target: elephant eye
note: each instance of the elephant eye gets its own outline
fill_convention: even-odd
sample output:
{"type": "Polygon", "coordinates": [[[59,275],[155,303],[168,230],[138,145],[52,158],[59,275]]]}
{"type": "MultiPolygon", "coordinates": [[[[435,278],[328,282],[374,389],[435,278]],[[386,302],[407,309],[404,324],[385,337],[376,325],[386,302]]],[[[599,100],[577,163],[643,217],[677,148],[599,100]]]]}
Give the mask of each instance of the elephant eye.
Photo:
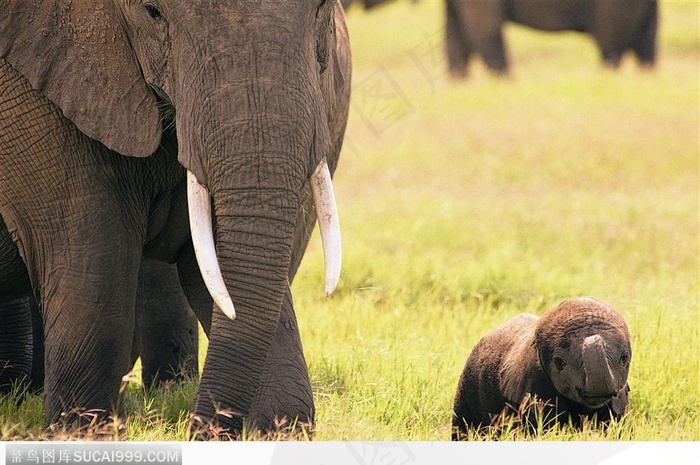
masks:
{"type": "Polygon", "coordinates": [[[565,360],[560,357],[557,356],[553,358],[554,364],[557,370],[561,371],[565,368],[567,364],[565,360]]]}
{"type": "Polygon", "coordinates": [[[624,353],[620,356],[620,360],[619,361],[622,366],[626,366],[628,362],[629,358],[628,354],[624,353]]]}
{"type": "Polygon", "coordinates": [[[148,3],[144,5],[144,6],[150,17],[156,20],[159,19],[163,16],[162,15],[160,11],[156,6],[151,3],[148,3]]]}

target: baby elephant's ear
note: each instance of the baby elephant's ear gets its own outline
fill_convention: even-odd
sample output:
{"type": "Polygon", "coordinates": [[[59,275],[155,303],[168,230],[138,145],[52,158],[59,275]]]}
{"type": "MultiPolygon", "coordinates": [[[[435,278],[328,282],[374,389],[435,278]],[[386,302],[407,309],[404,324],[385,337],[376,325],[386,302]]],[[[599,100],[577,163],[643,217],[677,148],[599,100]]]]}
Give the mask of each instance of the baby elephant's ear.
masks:
{"type": "Polygon", "coordinates": [[[9,64],[27,78],[32,86],[57,105],[62,111],[83,133],[122,154],[133,156],[148,156],[154,152],[160,141],[161,130],[159,113],[154,96],[143,79],[137,62],[121,26],[114,2],[109,0],[0,0],[0,58],[5,58],[9,64]]]}

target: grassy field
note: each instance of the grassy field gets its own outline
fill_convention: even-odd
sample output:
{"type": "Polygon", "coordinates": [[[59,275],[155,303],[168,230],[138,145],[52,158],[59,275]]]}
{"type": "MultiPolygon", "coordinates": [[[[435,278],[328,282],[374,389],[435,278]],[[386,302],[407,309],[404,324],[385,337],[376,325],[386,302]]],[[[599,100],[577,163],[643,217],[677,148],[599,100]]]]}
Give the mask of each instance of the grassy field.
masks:
{"type": "MultiPolygon", "coordinates": [[[[543,313],[563,298],[588,294],[609,303],[625,316],[633,336],[631,412],[607,431],[555,429],[536,438],[548,440],[700,440],[699,244],[700,76],[699,3],[695,1],[661,1],[660,62],[654,72],[641,72],[630,56],[618,72],[602,70],[593,40],[578,34],[546,35],[510,25],[505,32],[513,67],[510,79],[493,79],[477,61],[467,82],[449,81],[442,49],[443,2],[424,0],[416,5],[404,1],[367,13],[355,8],[347,14],[354,54],[353,108],[336,180],[344,247],[344,270],[337,293],[329,299],[323,297],[322,255],[318,238],[314,239],[292,288],[318,408],[315,440],[449,440],[452,402],[459,374],[473,345],[487,332],[519,312],[543,313]]],[[[144,393],[136,376],[128,385],[126,437],[133,440],[183,440],[196,383],[144,393]]],[[[0,404],[0,438],[33,437],[41,433],[41,399],[33,396],[19,408],[7,399],[0,404]]],[[[509,432],[507,439],[525,439],[519,432],[509,432]]]]}

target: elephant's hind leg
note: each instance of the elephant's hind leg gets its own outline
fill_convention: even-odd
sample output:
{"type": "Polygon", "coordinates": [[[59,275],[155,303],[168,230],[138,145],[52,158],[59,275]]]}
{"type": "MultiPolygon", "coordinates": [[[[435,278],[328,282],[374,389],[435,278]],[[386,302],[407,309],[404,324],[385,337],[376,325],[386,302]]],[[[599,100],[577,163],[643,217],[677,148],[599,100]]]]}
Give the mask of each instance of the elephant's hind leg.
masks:
{"type": "Polygon", "coordinates": [[[38,388],[43,380],[34,379],[34,369],[39,374],[43,368],[43,353],[36,354],[32,344],[36,342],[39,348],[43,346],[43,335],[40,328],[35,328],[34,314],[37,310],[26,268],[12,239],[2,217],[0,217],[0,395],[5,395],[16,389],[22,389],[29,384],[38,388]],[[41,367],[36,367],[33,358],[38,354],[41,367]]]}
{"type": "Polygon", "coordinates": [[[6,395],[22,385],[27,385],[31,377],[32,363],[32,327],[30,301],[34,299],[30,296],[26,296],[6,301],[0,302],[0,351],[0,395],[6,395]]]}
{"type": "Polygon", "coordinates": [[[135,353],[141,357],[142,365],[142,379],[146,387],[156,384],[198,375],[198,322],[194,313],[190,308],[181,286],[177,266],[144,257],[141,267],[136,305],[136,318],[135,353]]]}

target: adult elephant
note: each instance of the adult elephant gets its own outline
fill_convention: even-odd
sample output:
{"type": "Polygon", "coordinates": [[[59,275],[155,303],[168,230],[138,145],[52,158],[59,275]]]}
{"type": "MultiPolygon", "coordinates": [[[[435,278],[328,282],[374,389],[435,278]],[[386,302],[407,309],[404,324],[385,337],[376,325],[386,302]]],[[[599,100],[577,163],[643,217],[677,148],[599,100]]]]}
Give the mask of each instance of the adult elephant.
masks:
{"type": "Polygon", "coordinates": [[[656,37],[658,22],[658,9],[657,0],[446,0],[446,47],[450,74],[454,77],[465,77],[470,56],[475,52],[480,55],[491,73],[502,74],[508,71],[508,64],[502,32],[503,23],[510,21],[544,31],[559,31],[572,30],[591,34],[599,47],[604,64],[614,69],[618,67],[624,53],[632,49],[641,65],[651,67],[656,63],[656,37]]]}
{"type": "Polygon", "coordinates": [[[296,269],[313,224],[317,203],[327,255],[327,293],[336,285],[339,266],[337,227],[329,181],[340,151],[349,108],[350,70],[349,45],[341,6],[332,0],[247,0],[220,3],[212,0],[76,1],[0,0],[0,212],[17,244],[41,303],[46,349],[45,418],[49,422],[73,407],[108,410],[117,405],[119,384],[131,361],[127,341],[134,331],[134,303],[142,255],[177,264],[182,285],[210,340],[194,410],[195,425],[214,423],[235,435],[247,420],[254,428],[271,429],[279,417],[312,422],[314,409],[309,378],[295,322],[288,277],[296,269]],[[204,284],[222,312],[213,311],[204,284]]]}

